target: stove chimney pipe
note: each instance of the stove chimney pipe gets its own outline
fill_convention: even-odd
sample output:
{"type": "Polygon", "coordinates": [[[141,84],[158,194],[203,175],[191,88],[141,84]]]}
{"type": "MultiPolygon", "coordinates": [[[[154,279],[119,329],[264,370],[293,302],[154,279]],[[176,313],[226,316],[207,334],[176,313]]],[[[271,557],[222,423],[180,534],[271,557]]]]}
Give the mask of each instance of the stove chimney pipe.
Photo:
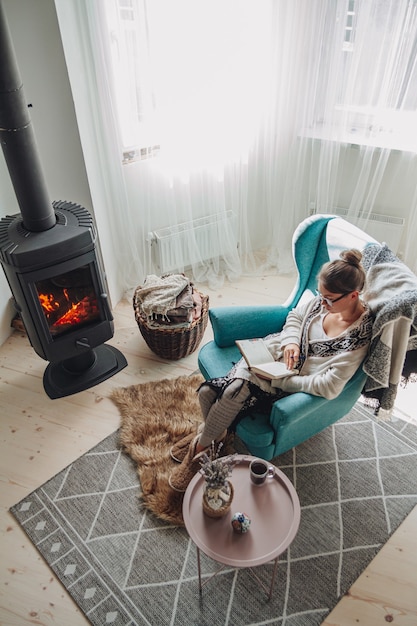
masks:
{"type": "Polygon", "coordinates": [[[56,224],[56,218],[52,203],[49,196],[45,179],[37,149],[35,137],[24,94],[22,84],[9,29],[5,14],[2,0],[0,1],[0,139],[6,162],[23,219],[23,225],[28,231],[39,232],[48,230],[56,224]]]}

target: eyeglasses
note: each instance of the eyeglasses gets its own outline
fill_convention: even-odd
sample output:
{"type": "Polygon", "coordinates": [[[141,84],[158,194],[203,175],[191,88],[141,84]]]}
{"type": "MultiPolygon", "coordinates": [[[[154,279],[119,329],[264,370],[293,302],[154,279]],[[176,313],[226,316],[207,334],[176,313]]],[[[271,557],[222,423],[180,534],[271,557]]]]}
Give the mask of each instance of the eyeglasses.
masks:
{"type": "Polygon", "coordinates": [[[322,301],[326,302],[326,304],[330,307],[332,307],[334,303],[336,303],[351,293],[352,292],[348,292],[344,294],[333,300],[331,300],[325,297],[317,290],[316,291],[316,295],[320,297],[322,301]]]}

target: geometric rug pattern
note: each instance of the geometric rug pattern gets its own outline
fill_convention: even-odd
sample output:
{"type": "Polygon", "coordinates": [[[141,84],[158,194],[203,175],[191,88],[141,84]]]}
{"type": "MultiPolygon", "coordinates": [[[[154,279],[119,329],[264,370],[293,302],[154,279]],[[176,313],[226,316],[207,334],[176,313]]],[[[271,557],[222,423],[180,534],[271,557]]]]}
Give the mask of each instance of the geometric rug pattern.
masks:
{"type": "MultiPolygon", "coordinates": [[[[238,626],[268,624],[284,626],[315,626],[321,623],[417,502],[417,427],[405,422],[378,422],[359,402],[346,417],[304,443],[274,460],[295,486],[301,502],[301,521],[298,533],[288,550],[280,557],[273,594],[270,601],[248,570],[226,568],[199,593],[196,551],[184,528],[171,525],[157,518],[141,506],[141,490],[134,462],[119,448],[118,430],[9,510],[91,623],[96,626],[185,626],[238,626]]],[[[202,575],[207,578],[218,569],[219,565],[201,553],[202,575]]],[[[265,564],[255,571],[268,587],[273,564],[265,564]]]]}

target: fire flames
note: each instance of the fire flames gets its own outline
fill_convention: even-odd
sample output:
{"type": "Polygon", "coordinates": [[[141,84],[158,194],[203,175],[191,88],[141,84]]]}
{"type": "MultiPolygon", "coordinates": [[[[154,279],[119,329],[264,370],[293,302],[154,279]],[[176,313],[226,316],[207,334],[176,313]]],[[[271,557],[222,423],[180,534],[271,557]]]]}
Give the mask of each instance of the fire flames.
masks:
{"type": "Polygon", "coordinates": [[[96,319],[99,315],[99,310],[96,300],[86,296],[77,302],[72,302],[68,294],[68,290],[63,289],[64,299],[64,303],[59,303],[57,297],[53,294],[38,294],[40,303],[43,311],[48,321],[54,320],[50,325],[50,330],[53,335],[53,330],[58,331],[96,319]],[[58,315],[61,309],[63,311],[62,315],[58,315]]]}
{"type": "Polygon", "coordinates": [[[47,314],[48,314],[54,311],[58,308],[59,308],[59,303],[55,301],[53,294],[39,294],[39,298],[43,311],[47,314]]]}
{"type": "Polygon", "coordinates": [[[68,325],[73,325],[82,323],[96,317],[99,313],[97,304],[91,301],[89,297],[86,297],[76,304],[72,304],[70,309],[53,324],[54,327],[58,327],[68,325]]]}

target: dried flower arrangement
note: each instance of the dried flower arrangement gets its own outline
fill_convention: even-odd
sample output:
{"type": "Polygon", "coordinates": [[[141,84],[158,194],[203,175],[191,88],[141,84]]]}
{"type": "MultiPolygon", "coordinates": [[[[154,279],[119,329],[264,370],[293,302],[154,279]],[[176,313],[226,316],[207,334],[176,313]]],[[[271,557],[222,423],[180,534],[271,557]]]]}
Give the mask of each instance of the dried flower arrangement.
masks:
{"type": "Polygon", "coordinates": [[[203,495],[203,509],[206,514],[212,517],[220,517],[224,515],[230,507],[233,497],[233,485],[228,479],[237,460],[237,454],[220,457],[220,454],[223,444],[220,442],[216,450],[215,442],[212,442],[209,454],[203,454],[200,462],[202,473],[205,479],[205,487],[203,495]]]}
{"type": "Polygon", "coordinates": [[[224,443],[220,442],[216,450],[215,442],[213,441],[211,445],[210,454],[204,453],[200,462],[201,467],[207,486],[211,488],[218,488],[224,486],[227,482],[228,477],[232,474],[233,468],[237,461],[237,453],[223,457],[220,457],[220,453],[224,443]]]}

